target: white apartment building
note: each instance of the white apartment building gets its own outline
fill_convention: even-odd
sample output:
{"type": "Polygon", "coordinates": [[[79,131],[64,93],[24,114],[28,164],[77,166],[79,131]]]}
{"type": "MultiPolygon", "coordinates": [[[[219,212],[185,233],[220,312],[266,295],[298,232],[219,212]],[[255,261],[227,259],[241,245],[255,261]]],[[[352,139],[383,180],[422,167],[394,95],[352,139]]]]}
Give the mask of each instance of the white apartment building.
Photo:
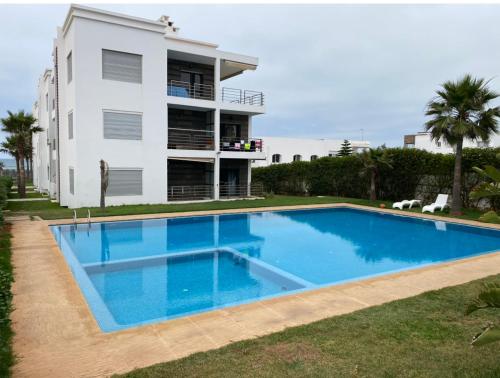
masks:
{"type": "Polygon", "coordinates": [[[265,159],[261,140],[251,139],[252,117],[265,112],[264,95],[260,92],[222,87],[222,82],[249,70],[256,70],[258,58],[219,50],[216,44],[182,38],[177,27],[165,16],[155,21],[72,4],[62,27],[58,28],[53,50],[53,68],[45,71],[40,79],[34,113],[44,131],[34,136],[34,169],[35,183],[40,190],[46,191],[62,205],[72,208],[98,206],[100,197],[100,159],[109,165],[109,184],[106,195],[106,205],[167,203],[172,201],[205,200],[247,196],[251,194],[251,161],[265,159]]]}
{"type": "MultiPolygon", "coordinates": [[[[447,143],[442,139],[438,141],[432,140],[430,132],[419,132],[418,134],[404,135],[404,148],[414,148],[423,150],[434,153],[438,153],[449,154],[454,153],[454,148],[447,143]]],[[[488,143],[481,140],[472,141],[468,139],[464,140],[463,147],[466,148],[475,148],[500,147],[500,134],[495,134],[488,143]]]]}
{"type": "MultiPolygon", "coordinates": [[[[261,137],[262,143],[265,154],[265,158],[261,160],[255,160],[252,166],[257,167],[268,166],[272,164],[286,163],[290,163],[294,161],[310,161],[321,157],[332,156],[337,156],[344,140],[330,139],[289,138],[287,137],[261,137]]],[[[366,149],[370,148],[370,142],[366,141],[350,141],[354,153],[359,153],[366,149]]]]}

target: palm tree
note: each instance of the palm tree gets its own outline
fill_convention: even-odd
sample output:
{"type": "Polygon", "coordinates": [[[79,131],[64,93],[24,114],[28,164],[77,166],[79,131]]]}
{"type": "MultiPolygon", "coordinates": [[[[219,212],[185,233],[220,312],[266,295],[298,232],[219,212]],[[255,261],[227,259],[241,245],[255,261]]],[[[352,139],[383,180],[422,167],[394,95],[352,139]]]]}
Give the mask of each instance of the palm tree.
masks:
{"type": "Polygon", "coordinates": [[[38,132],[43,131],[43,129],[34,125],[36,121],[32,115],[21,110],[17,113],[8,112],[8,117],[1,119],[3,126],[2,130],[16,136],[17,146],[17,151],[19,162],[18,179],[19,183],[18,187],[19,197],[25,199],[26,195],[25,159],[29,154],[29,150],[31,145],[30,142],[32,134],[38,132]]]}
{"type": "Polygon", "coordinates": [[[0,152],[6,153],[9,154],[14,157],[16,162],[17,184],[18,190],[19,188],[19,168],[20,164],[19,160],[19,156],[17,152],[17,137],[14,135],[12,135],[5,138],[7,139],[3,142],[1,144],[0,152]]]}
{"type": "Polygon", "coordinates": [[[487,87],[488,82],[483,79],[474,78],[470,75],[466,75],[456,82],[448,81],[442,84],[442,88],[436,91],[437,96],[428,103],[426,115],[432,117],[425,125],[426,130],[430,132],[433,140],[443,139],[449,144],[455,148],[455,160],[451,210],[453,214],[460,214],[462,202],[460,197],[461,189],[461,167],[463,143],[464,139],[488,141],[491,135],[498,131],[498,117],[500,117],[500,107],[488,108],[488,103],[499,96],[487,87]]]}
{"type": "Polygon", "coordinates": [[[378,180],[381,167],[385,166],[389,168],[392,168],[391,164],[387,156],[385,148],[381,147],[375,149],[369,149],[362,152],[359,156],[359,158],[363,167],[360,173],[364,176],[369,176],[370,180],[370,200],[375,201],[377,198],[376,192],[377,193],[376,187],[378,180]]]}

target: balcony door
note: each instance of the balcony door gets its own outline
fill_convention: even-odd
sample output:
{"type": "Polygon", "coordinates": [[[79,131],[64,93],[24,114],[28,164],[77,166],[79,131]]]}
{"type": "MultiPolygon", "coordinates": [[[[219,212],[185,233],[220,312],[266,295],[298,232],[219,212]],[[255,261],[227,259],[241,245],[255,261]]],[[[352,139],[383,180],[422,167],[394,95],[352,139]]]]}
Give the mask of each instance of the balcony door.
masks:
{"type": "Polygon", "coordinates": [[[192,86],[195,86],[195,84],[203,84],[203,74],[199,73],[200,72],[186,71],[181,71],[181,81],[188,83],[192,86]]]}

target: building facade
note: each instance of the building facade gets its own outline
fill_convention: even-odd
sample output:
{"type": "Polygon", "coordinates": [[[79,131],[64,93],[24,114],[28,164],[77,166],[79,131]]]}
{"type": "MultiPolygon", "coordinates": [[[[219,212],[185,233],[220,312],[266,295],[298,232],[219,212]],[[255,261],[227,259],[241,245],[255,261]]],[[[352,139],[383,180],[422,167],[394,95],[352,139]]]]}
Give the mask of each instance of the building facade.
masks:
{"type": "MultiPolygon", "coordinates": [[[[447,143],[442,139],[436,141],[431,139],[431,134],[427,132],[419,132],[418,134],[404,135],[404,148],[414,148],[423,150],[434,153],[438,153],[449,154],[454,153],[454,148],[447,143]]],[[[464,148],[477,148],[500,147],[500,135],[496,134],[487,142],[480,140],[473,141],[465,138],[463,145],[464,148]]]]}
{"type": "Polygon", "coordinates": [[[248,70],[256,70],[258,58],[219,50],[215,44],[181,38],[177,27],[165,15],[154,21],[72,4],[62,27],[58,28],[53,51],[54,66],[40,77],[35,115],[44,131],[35,136],[35,183],[40,190],[47,191],[64,206],[72,208],[98,206],[100,197],[100,160],[107,162],[109,182],[106,197],[106,205],[167,203],[173,201],[207,200],[250,196],[251,192],[251,161],[265,158],[261,140],[251,139],[252,117],[265,112],[263,93],[222,87],[220,83],[248,70]]]}
{"type": "MultiPolygon", "coordinates": [[[[289,163],[296,161],[310,161],[321,157],[330,156],[337,156],[344,140],[328,139],[293,138],[283,137],[261,137],[262,143],[265,154],[265,158],[261,160],[255,160],[252,166],[257,167],[268,166],[272,164],[289,163]]],[[[370,147],[370,142],[364,141],[350,141],[353,153],[359,153],[370,147]]]]}

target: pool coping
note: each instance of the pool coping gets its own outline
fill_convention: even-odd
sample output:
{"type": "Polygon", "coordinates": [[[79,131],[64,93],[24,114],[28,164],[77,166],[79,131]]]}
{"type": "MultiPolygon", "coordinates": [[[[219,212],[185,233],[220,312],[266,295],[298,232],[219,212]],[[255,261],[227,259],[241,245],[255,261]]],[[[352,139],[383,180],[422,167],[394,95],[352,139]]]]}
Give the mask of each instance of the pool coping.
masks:
{"type": "MultiPolygon", "coordinates": [[[[96,376],[105,376],[187,356],[192,353],[217,348],[232,342],[260,336],[337,315],[419,294],[426,291],[459,284],[500,273],[500,251],[340,284],[202,313],[110,333],[105,333],[100,330],[50,230],[48,225],[73,223],[72,219],[47,221],[13,220],[12,225],[13,237],[12,241],[13,261],[15,269],[13,326],[15,331],[14,350],[19,359],[14,368],[14,376],[96,376]]],[[[93,222],[132,220],[308,209],[345,207],[500,230],[500,225],[482,223],[474,221],[388,209],[382,209],[345,203],[167,213],[93,218],[93,222]]]]}

